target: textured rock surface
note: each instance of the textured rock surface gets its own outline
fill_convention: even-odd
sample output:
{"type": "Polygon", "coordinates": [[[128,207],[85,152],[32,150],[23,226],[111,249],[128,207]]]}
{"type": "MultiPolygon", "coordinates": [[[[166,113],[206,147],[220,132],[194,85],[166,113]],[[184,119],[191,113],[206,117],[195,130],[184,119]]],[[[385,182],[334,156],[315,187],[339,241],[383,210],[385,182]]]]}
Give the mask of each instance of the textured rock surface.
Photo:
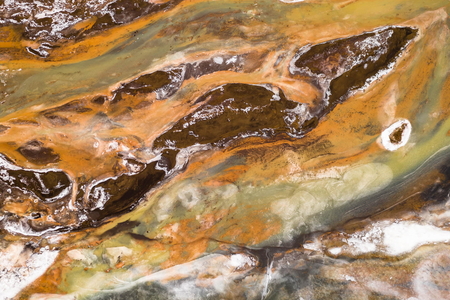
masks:
{"type": "Polygon", "coordinates": [[[448,290],[449,194],[449,113],[449,1],[275,1],[5,1],[0,3],[0,259],[0,299],[450,299],[448,290]]]}

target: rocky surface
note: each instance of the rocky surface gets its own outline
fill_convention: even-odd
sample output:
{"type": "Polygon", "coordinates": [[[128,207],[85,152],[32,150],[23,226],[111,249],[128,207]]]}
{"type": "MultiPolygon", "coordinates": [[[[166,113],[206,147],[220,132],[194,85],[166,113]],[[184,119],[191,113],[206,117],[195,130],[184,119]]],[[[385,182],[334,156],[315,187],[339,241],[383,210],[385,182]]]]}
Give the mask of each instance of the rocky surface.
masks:
{"type": "Polygon", "coordinates": [[[448,299],[445,270],[448,264],[449,149],[449,55],[448,2],[363,1],[266,1],[33,1],[0,3],[0,107],[0,258],[0,297],[7,299],[448,299]]]}

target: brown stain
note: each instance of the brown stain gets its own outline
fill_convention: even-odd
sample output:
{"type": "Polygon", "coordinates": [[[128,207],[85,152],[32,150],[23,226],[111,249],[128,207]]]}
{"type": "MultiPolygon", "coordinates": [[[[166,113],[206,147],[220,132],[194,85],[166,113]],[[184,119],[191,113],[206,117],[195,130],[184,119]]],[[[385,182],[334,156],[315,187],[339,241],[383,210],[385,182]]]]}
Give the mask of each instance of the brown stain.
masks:
{"type": "Polygon", "coordinates": [[[401,142],[402,140],[403,132],[407,126],[405,125],[407,124],[402,124],[402,126],[395,129],[389,136],[390,142],[396,144],[401,142]]]}
{"type": "Polygon", "coordinates": [[[220,173],[213,177],[214,178],[209,179],[203,183],[206,186],[213,186],[217,187],[236,182],[241,176],[243,174],[249,170],[250,168],[249,166],[241,165],[237,166],[234,166],[226,169],[221,173],[220,173]]]}
{"type": "Polygon", "coordinates": [[[436,51],[432,49],[427,49],[416,55],[420,55],[420,59],[416,66],[410,73],[411,78],[414,78],[414,81],[409,81],[400,86],[401,90],[405,92],[402,96],[402,100],[398,104],[397,111],[402,112],[406,116],[419,114],[423,107],[426,103],[426,99],[423,99],[424,88],[425,90],[428,84],[428,80],[433,73],[436,66],[436,51]]]}
{"type": "MultiPolygon", "coordinates": [[[[164,269],[169,268],[173,266],[185,263],[196,259],[203,255],[207,249],[209,243],[208,239],[201,239],[190,242],[171,246],[169,249],[170,256],[168,260],[162,263],[161,266],[164,269]]],[[[180,277],[176,275],[170,280],[174,280],[180,277]]]]}
{"type": "MultiPolygon", "coordinates": [[[[221,82],[219,81],[218,83],[217,79],[232,76],[226,81],[234,80],[240,81],[242,80],[249,79],[249,76],[243,76],[239,75],[235,74],[229,74],[233,72],[225,72],[225,74],[220,72],[216,73],[218,74],[212,74],[211,76],[207,76],[204,80],[212,81],[210,82],[213,83],[211,86],[216,85],[221,82]],[[239,76],[243,77],[239,79],[239,76]]],[[[137,118],[144,114],[140,114],[134,113],[132,111],[131,115],[127,114],[126,116],[124,115],[126,118],[117,119],[126,123],[127,121],[132,122],[133,122],[133,118],[137,118]]],[[[255,77],[252,81],[247,80],[246,82],[261,82],[262,78],[255,77]]],[[[207,86],[206,82],[201,82],[200,80],[199,84],[203,86],[207,86]]],[[[149,132],[148,128],[144,128],[147,133],[149,132]]],[[[269,79],[274,80],[274,78],[265,78],[266,80],[269,79]]],[[[261,77],[264,77],[263,73],[261,73],[261,77]]],[[[110,114],[113,118],[114,114],[114,113],[110,114]]],[[[311,97],[315,99],[315,96],[311,97]]],[[[254,77],[254,74],[251,75],[254,77]]],[[[131,122],[130,125],[132,125],[131,122]]],[[[153,118],[152,121],[154,120],[153,118]]]]}
{"type": "Polygon", "coordinates": [[[240,245],[257,245],[278,233],[282,226],[280,221],[273,216],[267,216],[267,209],[256,210],[252,210],[252,214],[255,218],[244,218],[239,220],[227,217],[236,213],[240,210],[251,209],[251,208],[240,207],[229,210],[221,210],[207,214],[203,214],[199,220],[195,219],[183,219],[175,223],[168,224],[160,230],[164,237],[158,241],[169,246],[170,258],[161,265],[163,268],[167,268],[196,259],[205,253],[211,241],[215,241],[225,243],[232,243],[240,245]],[[174,224],[176,229],[174,231],[174,224]]]}
{"type": "Polygon", "coordinates": [[[11,43],[15,43],[20,42],[21,38],[20,30],[20,26],[4,26],[0,27],[0,38],[1,42],[0,43],[0,47],[3,45],[8,45],[11,43]]]}
{"type": "MultiPolygon", "coordinates": [[[[345,149],[357,149],[359,145],[366,143],[373,143],[375,138],[381,132],[382,128],[381,124],[377,124],[372,118],[366,118],[370,115],[376,115],[381,105],[381,98],[371,95],[365,96],[358,92],[357,95],[346,101],[345,104],[338,105],[332,113],[319,123],[318,127],[311,132],[307,137],[294,143],[299,145],[303,144],[306,145],[316,140],[323,140],[325,137],[329,139],[335,154],[329,154],[327,149],[322,148],[323,155],[327,156],[327,160],[331,164],[344,165],[359,160],[365,156],[370,156],[376,153],[378,148],[377,146],[369,147],[369,151],[359,150],[351,150],[356,154],[350,155],[352,158],[341,162],[334,160],[340,156],[349,156],[349,154],[345,149]],[[341,122],[344,117],[347,122],[341,122]],[[351,139],[349,140],[349,132],[351,132],[351,139]],[[347,139],[341,139],[344,135],[347,139]],[[351,115],[349,118],[349,111],[351,115]]],[[[388,89],[389,85],[385,83],[381,83],[381,87],[388,89]]],[[[318,156],[317,149],[313,148],[310,150],[318,156]]],[[[320,161],[310,162],[314,165],[320,165],[320,161]]],[[[264,147],[271,147],[264,143],[264,147]]],[[[303,149],[308,152],[308,148],[303,149]]],[[[385,78],[383,81],[389,80],[385,78]]]]}
{"type": "Polygon", "coordinates": [[[34,294],[43,293],[41,294],[49,293],[62,294],[66,293],[60,288],[62,283],[64,279],[64,266],[58,263],[55,263],[41,276],[31,284],[24,289],[20,294],[19,299],[29,299],[34,294]]]}
{"type": "Polygon", "coordinates": [[[236,208],[232,208],[230,209],[221,209],[208,213],[202,214],[200,219],[194,218],[181,218],[179,221],[167,224],[157,231],[162,233],[162,238],[157,239],[162,243],[175,245],[178,244],[188,244],[211,236],[211,232],[217,229],[217,225],[222,224],[225,217],[236,210],[236,208]]]}
{"type": "Polygon", "coordinates": [[[450,101],[448,101],[448,96],[450,93],[450,77],[447,77],[443,84],[439,99],[439,107],[440,115],[443,118],[449,114],[450,110],[450,101]]]}
{"type": "MultiPolygon", "coordinates": [[[[250,246],[257,245],[265,241],[271,237],[279,233],[282,227],[282,221],[275,216],[269,213],[269,209],[255,209],[249,205],[242,207],[238,209],[247,213],[245,218],[242,218],[228,217],[226,221],[221,224],[221,228],[217,228],[213,235],[216,239],[222,241],[240,245],[245,245],[250,246]]],[[[239,217],[239,212],[235,214],[239,217]]]]}
{"type": "Polygon", "coordinates": [[[4,201],[2,204],[2,209],[5,211],[11,212],[11,213],[24,216],[29,215],[33,212],[37,212],[42,210],[44,208],[43,207],[34,203],[33,199],[21,199],[21,201],[20,202],[4,201]]]}
{"type": "MultiPolygon", "coordinates": [[[[112,165],[115,166],[117,162],[117,158],[115,157],[116,153],[115,151],[110,154],[110,160],[105,160],[105,157],[102,157],[102,158],[104,162],[108,162],[104,164],[104,169],[108,169],[108,167],[112,165]]],[[[357,155],[352,153],[348,153],[348,151],[343,153],[339,155],[349,157],[357,156],[361,157],[360,153],[357,155]]],[[[320,159],[320,160],[310,158],[309,161],[311,165],[318,164],[316,163],[324,160],[320,159]]],[[[120,111],[118,116],[114,110],[111,110],[108,112],[112,118],[115,114],[116,119],[121,115],[120,111]]],[[[120,119],[120,121],[124,122],[129,121],[132,128],[133,124],[132,122],[134,118],[130,117],[126,119],[120,119]]],[[[324,155],[326,154],[328,150],[327,147],[324,147],[320,149],[324,155]]],[[[318,155],[317,154],[317,149],[312,148],[309,152],[315,152],[310,154],[318,155]]],[[[73,164],[71,159],[70,159],[63,160],[69,164],[73,164]]],[[[328,157],[328,161],[330,164],[335,162],[334,161],[334,160],[328,157]]],[[[116,130],[121,133],[116,135],[119,136],[123,133],[122,129],[121,129],[116,130]]],[[[68,152],[72,155],[73,151],[68,150],[66,151],[61,151],[66,153],[68,152]]],[[[87,159],[87,164],[91,164],[93,160],[87,159]]],[[[272,171],[271,169],[263,168],[264,170],[268,172],[268,173],[272,171]]],[[[84,169],[82,174],[76,174],[79,175],[85,175],[86,173],[86,169],[84,169]]],[[[258,176],[258,178],[266,178],[264,177],[270,178],[270,176],[258,176]]],[[[329,123],[327,119],[326,119],[321,124],[325,124],[329,123]]],[[[97,170],[100,175],[102,173],[98,170],[100,169],[97,164],[97,170]]],[[[346,160],[341,162],[342,164],[346,163],[350,160],[346,160]]],[[[66,149],[71,147],[68,145],[69,144],[65,145],[66,149]]],[[[159,115],[161,112],[159,109],[157,112],[159,115]]],[[[88,157],[90,153],[86,153],[86,157],[88,157]]],[[[328,132],[328,136],[329,136],[333,135],[328,132]]],[[[273,153],[277,153],[277,150],[274,150],[273,153]]],[[[193,111],[193,107],[188,110],[193,111]]],[[[359,153],[357,151],[353,150],[353,152],[359,153]]],[[[107,174],[103,173],[103,177],[107,174]]],[[[85,137],[80,135],[80,138],[85,137]]],[[[248,76],[251,74],[244,74],[248,76]]],[[[180,110],[180,115],[182,115],[182,113],[180,110]]],[[[184,111],[184,114],[186,114],[186,111],[184,111]]],[[[145,133],[143,133],[143,136],[145,136],[145,133]]],[[[88,172],[92,171],[88,169],[88,172]]],[[[260,75],[263,76],[263,73],[260,75]]],[[[224,75],[222,74],[215,75],[224,75]]],[[[364,111],[363,109],[360,111],[364,111]]],[[[158,119],[157,117],[154,119],[158,119]]],[[[351,119],[355,119],[357,118],[353,118],[351,119]]],[[[217,82],[214,83],[217,84],[217,82]]],[[[324,166],[323,163],[322,166],[324,166]]],[[[131,116],[131,111],[130,114],[131,116]]],[[[44,115],[45,117],[45,112],[44,115]]],[[[144,128],[147,129],[149,128],[144,128]]]]}
{"type": "MultiPolygon", "coordinates": [[[[66,169],[75,177],[85,174],[90,174],[97,176],[105,172],[104,168],[102,172],[102,164],[106,169],[110,169],[117,159],[115,151],[107,152],[105,146],[116,137],[121,145],[123,144],[132,149],[136,149],[143,146],[139,141],[132,137],[132,131],[127,129],[111,129],[100,126],[90,132],[88,127],[97,124],[92,122],[95,118],[95,114],[103,110],[96,107],[90,108],[88,98],[79,104],[85,105],[79,109],[71,111],[56,111],[56,108],[44,109],[43,112],[36,112],[32,109],[16,113],[16,115],[29,116],[28,120],[33,120],[33,124],[23,123],[11,123],[6,120],[11,120],[11,116],[3,118],[5,121],[11,125],[6,134],[1,136],[0,143],[5,143],[2,149],[4,154],[16,161],[19,165],[23,165],[33,167],[23,156],[11,151],[14,147],[11,141],[17,142],[35,139],[42,141],[49,145],[60,157],[59,168],[66,169]],[[58,124],[47,120],[43,115],[51,113],[53,114],[57,113],[63,120],[67,119],[70,125],[65,124],[58,124]],[[35,120],[42,120],[39,130],[30,130],[29,127],[34,126],[35,120]],[[100,142],[100,148],[96,149],[93,144],[100,142]],[[97,165],[93,168],[92,162],[97,165]],[[95,171],[97,167],[99,172],[95,171]]],[[[65,105],[63,101],[61,108],[65,105]]],[[[39,167],[39,165],[34,165],[34,167],[39,167]]],[[[69,104],[74,101],[68,101],[69,104]]],[[[14,121],[14,114],[12,118],[14,121]]]]}
{"type": "MultiPolygon", "coordinates": [[[[286,77],[282,78],[275,72],[267,72],[264,66],[259,66],[257,60],[267,56],[258,52],[253,55],[254,63],[248,67],[247,72],[257,72],[253,74],[238,74],[228,71],[222,71],[183,83],[183,88],[190,84],[195,87],[191,97],[184,99],[174,97],[174,101],[158,102],[149,96],[129,97],[124,100],[133,108],[144,100],[151,104],[138,112],[132,110],[129,118],[121,118],[123,112],[110,107],[96,108],[84,115],[63,114],[75,127],[68,131],[52,123],[42,125],[41,116],[33,110],[17,112],[17,117],[31,122],[12,122],[12,127],[1,140],[1,147],[21,165],[33,166],[16,152],[17,145],[10,144],[28,141],[38,135],[49,139],[55,152],[62,155],[58,167],[69,170],[73,176],[88,175],[93,177],[105,175],[117,161],[116,152],[99,155],[89,147],[89,143],[83,141],[86,137],[84,129],[95,112],[104,112],[107,116],[123,123],[124,127],[97,131],[98,136],[109,138],[132,134],[146,138],[145,145],[149,145],[169,124],[195,109],[189,102],[198,97],[207,90],[223,83],[236,82],[254,83],[271,82],[283,87],[296,84],[291,92],[293,98],[296,89],[301,89],[303,94],[292,100],[301,102],[305,99],[316,99],[318,90],[306,82],[297,83],[286,77]],[[136,128],[137,119],[141,124],[136,128]]],[[[392,87],[382,81],[368,96],[359,93],[346,103],[337,107],[309,136],[297,141],[287,140],[267,140],[260,138],[251,138],[236,142],[229,151],[217,151],[204,161],[198,161],[189,165],[184,178],[202,172],[202,168],[207,168],[232,156],[255,151],[255,155],[248,154],[248,165],[230,167],[222,174],[212,175],[205,184],[211,186],[220,186],[246,177],[269,181],[285,172],[279,165],[260,171],[265,164],[257,156],[262,153],[268,161],[279,158],[281,149],[290,148],[302,153],[299,162],[304,170],[313,170],[328,166],[343,166],[369,160],[380,152],[374,141],[376,134],[367,134],[364,129],[374,117],[381,106],[380,97],[376,97],[378,92],[392,87]],[[370,144],[367,148],[358,148],[362,144],[370,144]]],[[[202,215],[203,223],[195,219],[181,220],[178,232],[170,232],[174,245],[170,246],[171,258],[160,266],[168,267],[198,258],[207,250],[209,236],[216,236],[221,239],[247,245],[255,245],[278,233],[281,227],[281,221],[272,219],[265,210],[255,210],[252,218],[223,220],[231,211],[202,215]]],[[[64,47],[53,52],[58,62],[40,62],[36,59],[9,62],[10,66],[36,67],[70,63],[101,55],[125,39],[131,30],[136,30],[154,21],[155,17],[110,30],[81,42],[70,42],[64,47]]],[[[409,112],[408,108],[424,85],[434,66],[430,66],[424,61],[412,76],[416,83],[399,106],[398,111],[409,112]]],[[[60,265],[57,264],[31,286],[39,292],[59,291],[58,287],[61,283],[60,265]]],[[[404,210],[415,211],[425,206],[417,197],[412,197],[379,215],[391,218],[399,217],[404,210]]],[[[33,45],[28,41],[20,41],[20,37],[13,28],[1,27],[6,40],[0,47],[21,48],[25,45],[33,45]]],[[[87,230],[83,232],[72,233],[62,247],[70,247],[70,240],[80,240],[96,230],[87,230]]],[[[450,83],[448,78],[441,96],[440,105],[448,108],[447,93],[450,83]]],[[[135,150],[143,145],[130,137],[123,143],[135,150]]],[[[394,82],[400,76],[390,75],[384,81],[394,82]]],[[[30,207],[16,207],[18,213],[25,213],[30,207]]],[[[100,240],[90,241],[89,245],[94,248],[100,244],[100,240]]],[[[164,248],[167,244],[155,242],[150,246],[164,248]]],[[[76,28],[88,28],[90,23],[86,22],[76,28]]],[[[314,34],[323,29],[310,30],[312,41],[314,34]]],[[[291,37],[296,40],[300,33],[295,32],[291,37]]],[[[375,119],[375,129],[382,128],[375,119]]],[[[284,166],[289,166],[290,162],[284,158],[284,166]]],[[[239,208],[250,212],[252,207],[239,208]]],[[[186,1],[192,5],[201,1],[186,1]]],[[[352,29],[358,33],[362,30],[352,29]]]]}

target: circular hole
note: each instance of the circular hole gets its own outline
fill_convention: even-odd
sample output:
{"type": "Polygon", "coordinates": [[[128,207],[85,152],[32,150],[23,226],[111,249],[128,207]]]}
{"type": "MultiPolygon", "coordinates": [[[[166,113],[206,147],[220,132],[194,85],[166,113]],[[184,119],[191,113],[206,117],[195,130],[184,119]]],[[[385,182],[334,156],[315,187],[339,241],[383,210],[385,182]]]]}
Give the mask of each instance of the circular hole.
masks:
{"type": "Polygon", "coordinates": [[[34,212],[30,214],[30,217],[33,219],[38,219],[42,217],[42,214],[38,212],[34,212]]]}

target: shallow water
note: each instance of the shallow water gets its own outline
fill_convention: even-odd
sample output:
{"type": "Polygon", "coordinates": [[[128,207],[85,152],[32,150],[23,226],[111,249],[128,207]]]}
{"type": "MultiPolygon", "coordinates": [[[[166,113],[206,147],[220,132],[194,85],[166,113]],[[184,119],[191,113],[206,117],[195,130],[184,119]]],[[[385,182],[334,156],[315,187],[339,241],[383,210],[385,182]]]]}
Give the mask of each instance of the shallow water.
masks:
{"type": "Polygon", "coordinates": [[[449,103],[449,1],[306,1],[288,3],[268,1],[230,1],[78,2],[26,2],[14,7],[8,1],[0,5],[1,108],[0,115],[0,254],[11,262],[0,265],[0,280],[4,298],[31,299],[209,299],[323,299],[448,299],[444,280],[435,266],[447,264],[449,178],[448,173],[449,103]],[[428,281],[438,282],[434,288],[424,283],[428,281]]]}

